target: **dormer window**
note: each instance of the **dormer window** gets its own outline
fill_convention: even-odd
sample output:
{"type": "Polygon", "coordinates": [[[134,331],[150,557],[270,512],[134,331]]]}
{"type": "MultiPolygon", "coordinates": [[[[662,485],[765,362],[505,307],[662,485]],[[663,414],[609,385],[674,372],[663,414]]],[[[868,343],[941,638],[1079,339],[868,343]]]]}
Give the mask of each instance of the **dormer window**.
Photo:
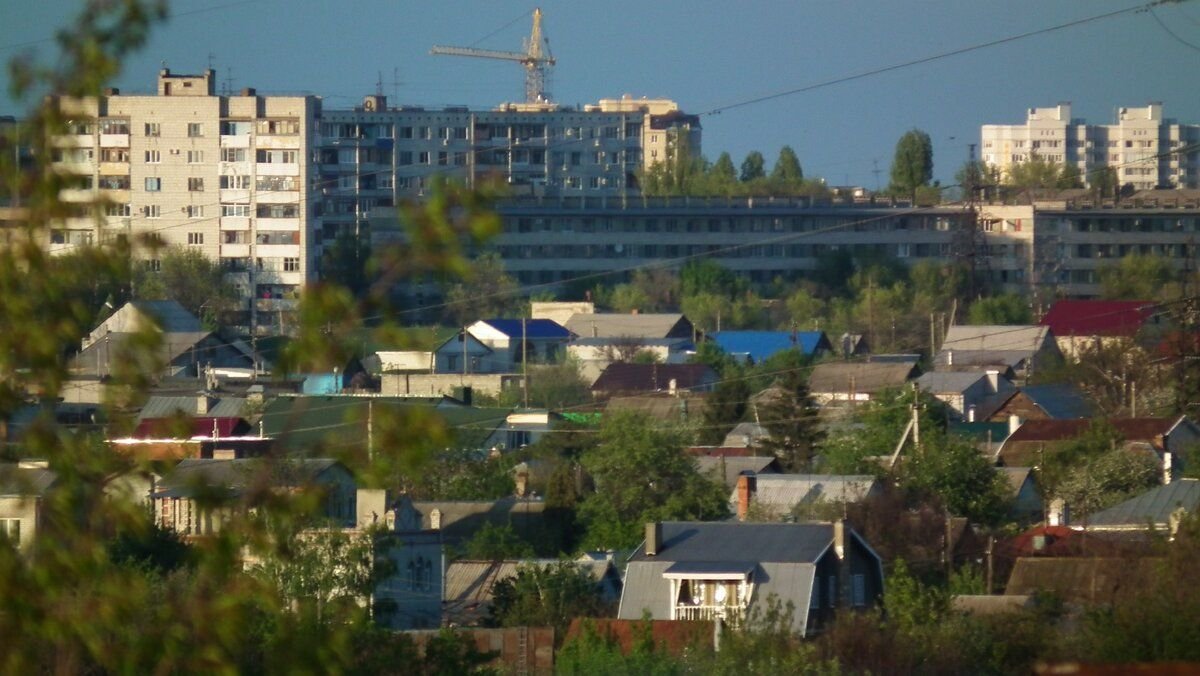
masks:
{"type": "Polygon", "coordinates": [[[753,595],[754,585],[753,576],[754,564],[744,563],[677,562],[664,571],[663,578],[670,582],[671,604],[671,620],[709,620],[720,619],[735,625],[740,623],[753,595]]]}

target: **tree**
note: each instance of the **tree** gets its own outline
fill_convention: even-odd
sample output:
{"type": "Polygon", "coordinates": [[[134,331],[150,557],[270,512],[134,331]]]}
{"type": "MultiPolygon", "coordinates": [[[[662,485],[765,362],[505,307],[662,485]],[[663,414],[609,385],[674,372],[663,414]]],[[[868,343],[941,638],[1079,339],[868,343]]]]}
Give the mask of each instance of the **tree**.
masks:
{"type": "Polygon", "coordinates": [[[710,293],[731,296],[742,288],[742,282],[735,273],[714,260],[707,258],[690,259],[679,271],[679,283],[681,296],[690,296],[702,293],[710,293]]]}
{"type": "Polygon", "coordinates": [[[547,565],[527,565],[519,567],[515,576],[498,581],[494,586],[489,622],[495,626],[510,627],[549,626],[555,628],[555,636],[561,641],[574,618],[602,616],[606,610],[598,592],[597,585],[589,573],[572,562],[562,561],[547,565]]]}
{"type": "Polygon", "coordinates": [[[453,285],[446,294],[446,318],[453,326],[465,326],[478,319],[511,316],[520,311],[520,288],[516,281],[504,271],[503,263],[496,253],[488,253],[476,258],[466,279],[453,285]]]}
{"type": "Polygon", "coordinates": [[[238,294],[235,288],[225,280],[224,273],[216,263],[197,250],[171,246],[161,257],[159,270],[155,271],[144,265],[138,266],[134,281],[134,290],[136,297],[147,300],[176,300],[186,309],[204,320],[207,325],[216,326],[218,316],[231,310],[236,306],[238,294]]]}
{"type": "Polygon", "coordinates": [[[1102,199],[1119,197],[1120,186],[1118,173],[1115,167],[1104,167],[1093,173],[1089,180],[1090,186],[1093,192],[1097,197],[1102,199]]]}
{"type": "Polygon", "coordinates": [[[596,491],[583,500],[578,513],[588,529],[583,546],[598,549],[633,547],[640,541],[644,522],[667,520],[700,520],[720,518],[728,513],[727,496],[724,487],[699,473],[693,460],[683,453],[685,438],[679,430],[655,428],[647,417],[633,413],[607,414],[599,430],[600,445],[585,452],[581,464],[594,480],[596,491]]]}
{"type": "Polygon", "coordinates": [[[752,404],[757,409],[756,418],[768,429],[769,437],[761,442],[762,448],[776,457],[787,472],[802,473],[811,471],[814,454],[823,435],[818,424],[817,408],[811,399],[805,381],[805,372],[809,360],[797,349],[792,349],[775,356],[763,365],[763,370],[777,374],[776,384],[756,397],[752,404]]]}
{"type": "Polygon", "coordinates": [[[927,133],[914,128],[903,135],[897,143],[891,170],[891,190],[899,194],[909,195],[915,198],[918,188],[929,184],[933,174],[933,152],[931,139],[927,133]]]}
{"type": "Polygon", "coordinates": [[[988,524],[997,523],[1009,509],[1005,480],[969,441],[950,437],[935,428],[921,430],[921,446],[905,457],[901,466],[903,484],[908,490],[937,499],[951,514],[968,517],[971,521],[988,524]]]}
{"type": "Polygon", "coordinates": [[[803,182],[803,172],[798,158],[794,150],[789,146],[784,145],[781,149],[770,176],[771,180],[786,186],[795,186],[803,182]]]}
{"type": "Polygon", "coordinates": [[[709,182],[714,191],[723,194],[731,194],[737,189],[738,175],[730,156],[728,152],[722,152],[709,171],[709,182]]]}
{"type": "Polygon", "coordinates": [[[534,549],[530,543],[520,537],[511,524],[497,525],[486,521],[464,545],[463,550],[464,557],[471,560],[496,561],[528,558],[534,556],[534,549]]]}
{"type": "Polygon", "coordinates": [[[718,382],[713,391],[705,400],[701,428],[698,435],[698,442],[705,445],[718,445],[735,425],[743,420],[746,413],[751,393],[747,379],[739,371],[735,372],[731,369],[722,373],[722,379],[718,382]]]}
{"type": "Polygon", "coordinates": [[[370,285],[368,274],[368,265],[371,255],[370,238],[357,236],[349,231],[343,231],[338,233],[332,244],[323,248],[321,260],[321,278],[326,281],[336,283],[348,289],[357,297],[362,297],[370,285]]]}
{"type": "Polygon", "coordinates": [[[986,164],[982,161],[974,160],[965,163],[955,175],[955,179],[960,188],[963,200],[976,201],[984,199],[989,185],[989,172],[986,164]]]}
{"type": "Polygon", "coordinates": [[[1102,295],[1105,299],[1128,300],[1166,299],[1177,297],[1180,290],[1176,284],[1178,277],[1168,260],[1158,255],[1131,253],[1112,263],[1102,266],[1098,271],[1102,295]]]}
{"type": "Polygon", "coordinates": [[[979,299],[972,303],[968,311],[968,323],[974,325],[1009,325],[1028,324],[1032,323],[1032,314],[1027,301],[1024,297],[1016,294],[1004,294],[979,299]]]}
{"type": "Polygon", "coordinates": [[[765,160],[760,151],[751,151],[742,162],[739,180],[743,183],[749,183],[760,179],[765,178],[765,160]]]}

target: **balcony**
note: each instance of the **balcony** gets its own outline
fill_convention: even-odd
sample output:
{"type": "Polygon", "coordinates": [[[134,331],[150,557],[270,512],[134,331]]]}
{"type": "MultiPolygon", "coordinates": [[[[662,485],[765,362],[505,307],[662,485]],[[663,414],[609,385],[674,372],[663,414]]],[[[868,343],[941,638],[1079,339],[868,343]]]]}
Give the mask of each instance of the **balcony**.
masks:
{"type": "Polygon", "coordinates": [[[250,134],[238,134],[236,135],[222,135],[220,138],[220,146],[224,148],[249,148],[250,144],[250,134]]]}
{"type": "Polygon", "coordinates": [[[694,620],[709,621],[720,619],[733,626],[738,626],[745,617],[745,608],[733,605],[701,605],[681,604],[676,606],[674,620],[694,620]]]}
{"type": "Polygon", "coordinates": [[[259,176],[299,176],[301,172],[298,163],[258,163],[256,171],[259,176]]]}
{"type": "Polygon", "coordinates": [[[105,148],[130,148],[130,138],[129,134],[102,134],[100,136],[100,147],[105,148]]]}

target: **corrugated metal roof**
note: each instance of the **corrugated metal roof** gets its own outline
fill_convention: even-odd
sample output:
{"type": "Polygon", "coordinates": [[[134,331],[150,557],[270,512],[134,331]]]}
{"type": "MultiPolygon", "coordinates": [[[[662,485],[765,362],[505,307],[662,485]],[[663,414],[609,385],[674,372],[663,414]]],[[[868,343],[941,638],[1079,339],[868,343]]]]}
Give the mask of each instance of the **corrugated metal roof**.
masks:
{"type": "Polygon", "coordinates": [[[704,522],[663,522],[662,527],[662,542],[658,555],[648,558],[644,552],[644,546],[639,548],[630,560],[635,561],[657,560],[664,561],[735,561],[780,562],[815,562],[832,541],[833,525],[826,523],[788,524],[770,523],[704,522]]]}
{"type": "Polygon", "coordinates": [[[791,349],[799,349],[802,354],[811,356],[818,350],[831,350],[830,344],[824,332],[818,331],[795,332],[781,331],[720,331],[708,335],[726,354],[737,355],[745,354],[754,362],[759,363],[781,352],[791,349]]]}
{"type": "Polygon", "coordinates": [[[1017,351],[1009,350],[968,350],[955,348],[941,350],[935,357],[934,364],[939,370],[946,369],[994,366],[1002,370],[1007,369],[1016,370],[1023,367],[1023,363],[1032,356],[1032,350],[1017,351]]]}
{"type": "MultiPolygon", "coordinates": [[[[921,389],[933,393],[961,393],[976,383],[987,377],[985,373],[977,372],[928,372],[919,377],[914,381],[921,389]]],[[[1002,383],[1012,385],[1005,379],[1002,383]]]]}
{"type": "Polygon", "coordinates": [[[738,424],[723,438],[722,447],[751,447],[761,440],[770,439],[771,435],[768,429],[760,423],[744,422],[738,424]]]}
{"type": "MultiPolygon", "coordinates": [[[[1006,443],[1013,443],[1027,441],[1055,441],[1073,439],[1084,433],[1092,423],[1091,419],[1069,419],[1065,420],[1029,420],[1022,424],[1008,439],[1006,443]]],[[[1125,441],[1152,441],[1171,430],[1180,418],[1122,418],[1107,420],[1125,441]]]]}
{"type": "Polygon", "coordinates": [[[1028,355],[1038,350],[1046,339],[1047,327],[1035,325],[979,325],[969,326],[955,325],[948,330],[942,345],[942,350],[953,350],[957,362],[959,350],[1010,351],[1022,352],[1028,355]]]}
{"type": "Polygon", "coordinates": [[[549,339],[553,338],[566,339],[571,338],[571,332],[565,327],[550,319],[513,319],[493,318],[482,321],[498,331],[512,338],[521,338],[523,334],[528,339],[549,339]]]}
{"type": "MultiPolygon", "coordinates": [[[[198,394],[194,396],[177,396],[153,395],[148,398],[144,406],[140,409],[137,419],[139,423],[147,419],[169,418],[181,414],[194,416],[198,414],[198,404],[200,397],[205,395],[198,394]]],[[[247,401],[245,398],[207,396],[208,411],[203,415],[217,418],[240,417],[247,401]]]]}
{"type": "Polygon", "coordinates": [[[667,390],[674,379],[677,390],[699,389],[709,387],[719,378],[712,368],[704,364],[645,364],[616,362],[607,366],[593,385],[591,389],[598,392],[650,392],[667,390]]]}
{"type": "Polygon", "coordinates": [[[1056,337],[1063,338],[1074,336],[1084,337],[1091,336],[1133,336],[1152,317],[1154,301],[1071,300],[1058,300],[1041,320],[1041,324],[1050,328],[1056,337]]]}
{"type": "Polygon", "coordinates": [[[635,620],[641,619],[647,614],[652,618],[669,620],[671,612],[670,586],[662,575],[674,562],[670,560],[644,560],[636,562],[631,562],[627,565],[618,614],[618,619],[635,620]]]}
{"type": "Polygon", "coordinates": [[[1068,384],[1049,384],[1024,386],[1021,391],[1027,396],[1050,417],[1056,419],[1088,418],[1093,415],[1093,407],[1090,403],[1075,386],[1068,384]]]}
{"type": "MultiPolygon", "coordinates": [[[[241,491],[267,467],[267,462],[259,458],[218,460],[189,458],[183,460],[159,482],[159,491],[155,493],[155,497],[189,497],[199,489],[223,489],[235,494],[241,491]]],[[[290,487],[302,486],[313,481],[321,474],[340,463],[332,459],[290,459],[272,462],[269,467],[269,474],[272,485],[290,487]]]]}
{"type": "Polygon", "coordinates": [[[1146,527],[1150,524],[1160,527],[1166,527],[1175,511],[1181,509],[1188,513],[1193,513],[1200,502],[1200,479],[1189,479],[1185,478],[1153,489],[1134,498],[1092,515],[1087,519],[1087,527],[1146,527]]]}
{"type": "Polygon", "coordinates": [[[772,456],[758,456],[732,457],[720,455],[709,455],[695,458],[700,473],[715,477],[731,488],[737,485],[738,476],[743,472],[750,471],[756,475],[767,474],[774,474],[778,472],[778,460],[772,456]]]}

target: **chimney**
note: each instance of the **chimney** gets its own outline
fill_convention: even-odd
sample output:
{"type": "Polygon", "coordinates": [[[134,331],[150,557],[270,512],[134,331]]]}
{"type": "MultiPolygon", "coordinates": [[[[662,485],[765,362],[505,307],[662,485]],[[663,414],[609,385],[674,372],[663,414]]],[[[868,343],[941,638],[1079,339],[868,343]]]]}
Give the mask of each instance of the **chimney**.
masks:
{"type": "Polygon", "coordinates": [[[434,508],[430,513],[430,530],[441,530],[442,524],[442,513],[440,509],[434,508]]]}
{"type": "Polygon", "coordinates": [[[212,452],[212,460],[233,460],[237,459],[237,454],[235,449],[214,449],[212,452]]]}
{"type": "Polygon", "coordinates": [[[197,396],[196,405],[196,414],[203,416],[208,414],[211,409],[211,401],[207,394],[201,393],[197,396]]]}
{"type": "Polygon", "coordinates": [[[668,391],[671,396],[675,396],[677,393],[677,380],[674,378],[670,378],[668,385],[668,391]]]}
{"type": "Polygon", "coordinates": [[[256,89],[248,87],[241,89],[241,96],[248,97],[256,96],[256,89]]]}
{"type": "Polygon", "coordinates": [[[356,503],[356,520],[358,529],[365,529],[377,524],[384,518],[387,510],[387,492],[383,489],[367,489],[361,488],[357,490],[356,503]]]}
{"type": "Polygon", "coordinates": [[[645,523],[645,552],[647,556],[657,556],[661,550],[662,530],[661,522],[645,523]]]}
{"type": "Polygon", "coordinates": [[[953,359],[954,355],[953,350],[946,350],[946,356],[947,366],[953,366],[954,362],[953,359]]]}
{"type": "Polygon", "coordinates": [[[1008,421],[1008,432],[1010,436],[1014,433],[1019,429],[1023,422],[1019,416],[1015,415],[1010,415],[1008,421]]]}
{"type": "Polygon", "coordinates": [[[104,96],[116,96],[120,95],[120,88],[110,87],[104,89],[104,96]]]}
{"type": "Polygon", "coordinates": [[[1172,480],[1173,453],[1169,451],[1164,451],[1162,463],[1162,483],[1165,485],[1171,484],[1172,480]]]}
{"type": "Polygon", "coordinates": [[[845,523],[844,519],[837,519],[832,523],[833,531],[833,540],[834,550],[836,555],[840,561],[844,561],[846,556],[846,540],[845,523]]]}
{"type": "Polygon", "coordinates": [[[968,407],[967,414],[967,422],[972,423],[976,422],[976,405],[972,405],[968,407]]]}
{"type": "Polygon", "coordinates": [[[999,370],[987,370],[986,374],[989,388],[991,393],[997,393],[999,389],[999,370]]]}
{"type": "Polygon", "coordinates": [[[745,521],[748,515],[748,511],[756,493],[756,488],[757,478],[753,471],[747,470],[739,474],[737,482],[737,517],[739,521],[745,521]]]}
{"type": "Polygon", "coordinates": [[[1047,518],[1050,526],[1065,526],[1069,524],[1069,509],[1064,500],[1060,498],[1054,498],[1050,503],[1047,518]]]}
{"type": "Polygon", "coordinates": [[[633,308],[635,309],[632,309],[630,314],[633,315],[638,315],[639,313],[639,309],[637,308],[633,308]]]}

